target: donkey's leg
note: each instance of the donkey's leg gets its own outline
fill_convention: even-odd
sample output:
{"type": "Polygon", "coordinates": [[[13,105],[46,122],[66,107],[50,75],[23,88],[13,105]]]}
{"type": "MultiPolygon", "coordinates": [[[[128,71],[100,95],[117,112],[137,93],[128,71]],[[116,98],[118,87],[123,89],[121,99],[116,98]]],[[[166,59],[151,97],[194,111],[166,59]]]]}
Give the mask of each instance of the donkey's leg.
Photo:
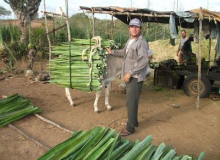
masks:
{"type": "Polygon", "coordinates": [[[105,93],[105,106],[106,106],[108,110],[112,110],[112,108],[109,103],[109,99],[110,91],[111,83],[107,83],[109,84],[106,84],[105,93]]]}
{"type": "Polygon", "coordinates": [[[65,92],[68,100],[69,100],[71,106],[74,106],[74,103],[71,97],[70,90],[69,88],[65,88],[65,92]]]}
{"type": "Polygon", "coordinates": [[[99,113],[98,105],[98,101],[101,95],[101,91],[97,91],[96,94],[96,96],[94,104],[94,112],[99,113]]]}

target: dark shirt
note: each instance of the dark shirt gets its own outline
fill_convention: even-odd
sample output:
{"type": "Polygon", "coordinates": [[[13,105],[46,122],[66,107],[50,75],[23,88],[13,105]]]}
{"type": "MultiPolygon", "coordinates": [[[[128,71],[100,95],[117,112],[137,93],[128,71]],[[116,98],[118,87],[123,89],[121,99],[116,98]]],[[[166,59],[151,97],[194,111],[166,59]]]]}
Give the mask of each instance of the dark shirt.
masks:
{"type": "Polygon", "coordinates": [[[183,55],[183,60],[186,60],[184,59],[189,60],[191,56],[190,56],[192,53],[191,41],[187,40],[184,44],[182,48],[182,50],[183,50],[189,54],[190,55],[188,55],[183,52],[182,51],[183,55]]]}

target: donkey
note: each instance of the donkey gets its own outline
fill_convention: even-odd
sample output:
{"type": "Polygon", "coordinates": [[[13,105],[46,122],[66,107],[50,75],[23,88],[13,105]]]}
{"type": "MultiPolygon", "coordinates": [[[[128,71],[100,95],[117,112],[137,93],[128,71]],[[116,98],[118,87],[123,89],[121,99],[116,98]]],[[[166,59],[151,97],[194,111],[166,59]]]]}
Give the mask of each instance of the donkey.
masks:
{"type": "MultiPolygon", "coordinates": [[[[107,73],[108,74],[104,75],[104,79],[102,81],[102,86],[105,86],[105,105],[107,108],[107,110],[112,110],[112,108],[110,104],[109,104],[110,86],[111,82],[117,78],[121,73],[123,58],[118,56],[108,55],[107,58],[107,73]]],[[[98,104],[99,99],[101,95],[101,91],[97,91],[96,94],[96,96],[94,104],[94,112],[99,113],[98,104]]],[[[65,92],[68,99],[70,103],[70,105],[74,106],[74,103],[71,97],[70,90],[69,88],[65,88],[65,92]]]]}

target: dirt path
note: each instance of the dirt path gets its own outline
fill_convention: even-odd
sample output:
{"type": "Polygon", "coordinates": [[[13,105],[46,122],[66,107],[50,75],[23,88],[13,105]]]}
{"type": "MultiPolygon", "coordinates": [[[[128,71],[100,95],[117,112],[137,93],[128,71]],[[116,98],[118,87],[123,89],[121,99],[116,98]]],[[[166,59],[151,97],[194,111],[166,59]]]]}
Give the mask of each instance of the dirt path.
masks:
{"type": "MultiPolygon", "coordinates": [[[[220,105],[220,101],[214,101],[207,99],[201,99],[201,110],[196,109],[195,99],[185,95],[182,90],[169,90],[165,89],[161,91],[157,91],[152,87],[146,85],[150,82],[146,82],[140,99],[139,118],[139,125],[135,134],[128,137],[128,139],[134,140],[138,138],[141,140],[150,134],[153,136],[154,142],[157,145],[162,142],[170,145],[175,148],[178,154],[194,154],[198,156],[201,151],[206,151],[207,155],[207,160],[220,160],[220,105]],[[170,104],[177,104],[181,106],[180,108],[173,108],[170,104]]],[[[25,98],[29,99],[37,106],[43,109],[41,115],[71,130],[88,130],[98,125],[111,127],[116,129],[116,131],[120,131],[124,127],[121,123],[126,121],[125,95],[116,92],[116,87],[118,82],[114,82],[112,92],[110,96],[110,102],[113,107],[113,111],[107,111],[104,105],[104,97],[102,96],[99,103],[99,109],[102,111],[98,114],[93,112],[93,104],[96,93],[86,93],[75,90],[71,90],[72,97],[77,105],[76,107],[71,107],[65,96],[64,88],[51,84],[43,84],[40,82],[32,83],[22,76],[14,76],[11,78],[0,81],[0,96],[5,95],[10,95],[16,93],[22,94],[25,98]]],[[[39,158],[45,151],[37,146],[32,142],[7,127],[0,129],[0,160],[30,159],[31,160],[39,158]]],[[[44,122],[38,119],[34,116],[30,116],[12,124],[24,132],[38,140],[48,147],[52,147],[70,137],[71,135],[44,122]]]]}

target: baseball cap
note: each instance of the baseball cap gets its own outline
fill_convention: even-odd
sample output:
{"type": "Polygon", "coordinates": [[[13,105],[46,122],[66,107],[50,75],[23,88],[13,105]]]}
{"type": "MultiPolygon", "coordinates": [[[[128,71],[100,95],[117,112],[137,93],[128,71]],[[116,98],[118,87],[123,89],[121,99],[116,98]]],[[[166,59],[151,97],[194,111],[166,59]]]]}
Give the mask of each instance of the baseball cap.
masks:
{"type": "Polygon", "coordinates": [[[141,21],[137,18],[132,19],[129,23],[129,26],[136,26],[141,27],[142,26],[141,21]]]}

